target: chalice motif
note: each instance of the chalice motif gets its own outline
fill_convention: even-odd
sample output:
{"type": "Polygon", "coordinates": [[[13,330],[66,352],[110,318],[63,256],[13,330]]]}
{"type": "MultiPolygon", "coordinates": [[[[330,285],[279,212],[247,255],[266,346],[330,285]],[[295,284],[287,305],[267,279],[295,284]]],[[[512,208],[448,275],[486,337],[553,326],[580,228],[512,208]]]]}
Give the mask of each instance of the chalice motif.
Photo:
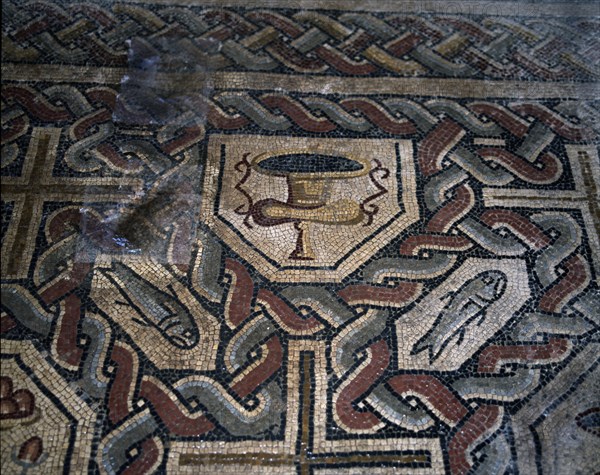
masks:
{"type": "Polygon", "coordinates": [[[389,170],[383,167],[379,161],[375,159],[372,164],[367,160],[356,157],[324,154],[309,150],[283,150],[275,152],[262,153],[249,160],[250,154],[245,154],[240,162],[236,164],[235,169],[244,174],[235,187],[246,199],[247,203],[236,208],[235,213],[245,216],[244,223],[247,227],[252,228],[251,218],[256,225],[267,227],[292,223],[297,231],[297,237],[295,247],[288,258],[295,260],[314,260],[316,257],[310,237],[310,226],[314,224],[337,225],[370,225],[380,208],[372,202],[389,191],[378,181],[389,177],[389,170]],[[288,192],[286,202],[271,197],[254,202],[252,195],[243,187],[253,171],[268,176],[286,178],[288,192]],[[334,181],[351,180],[368,174],[377,191],[360,202],[354,199],[332,196],[332,185],[334,181]]]}

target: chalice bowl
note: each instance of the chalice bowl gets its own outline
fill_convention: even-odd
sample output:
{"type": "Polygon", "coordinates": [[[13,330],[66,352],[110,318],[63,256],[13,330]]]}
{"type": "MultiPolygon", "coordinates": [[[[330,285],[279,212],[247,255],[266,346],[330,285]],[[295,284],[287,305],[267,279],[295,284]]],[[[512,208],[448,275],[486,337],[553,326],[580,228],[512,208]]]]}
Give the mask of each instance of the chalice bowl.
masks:
{"type": "MultiPolygon", "coordinates": [[[[308,150],[286,150],[275,152],[263,153],[253,158],[248,165],[248,174],[251,169],[261,174],[285,178],[287,183],[288,191],[286,202],[269,197],[253,204],[250,197],[247,215],[252,217],[256,223],[262,226],[275,226],[292,222],[297,232],[296,246],[288,258],[296,260],[312,260],[316,258],[310,235],[310,227],[315,224],[336,225],[354,225],[362,222],[369,214],[362,203],[352,199],[331,197],[333,181],[348,180],[368,174],[372,168],[368,161],[361,158],[318,153],[308,150]]],[[[244,193],[248,198],[250,194],[244,193]]]]}

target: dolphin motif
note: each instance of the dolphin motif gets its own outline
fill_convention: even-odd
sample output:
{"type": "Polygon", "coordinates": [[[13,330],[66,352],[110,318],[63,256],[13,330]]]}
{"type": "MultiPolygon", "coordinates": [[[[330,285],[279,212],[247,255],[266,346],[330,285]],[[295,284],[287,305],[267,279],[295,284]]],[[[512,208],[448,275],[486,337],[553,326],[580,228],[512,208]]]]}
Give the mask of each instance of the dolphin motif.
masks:
{"type": "Polygon", "coordinates": [[[137,313],[140,318],[134,318],[135,322],[143,326],[153,326],[160,332],[169,343],[179,348],[188,349],[196,345],[199,340],[199,332],[193,317],[189,312],[174,296],[159,290],[123,264],[115,263],[112,269],[101,269],[102,273],[118,288],[125,301],[116,301],[117,304],[132,307],[137,313]]]}
{"type": "Polygon", "coordinates": [[[486,318],[488,308],[502,297],[506,289],[507,283],[507,276],[502,272],[493,270],[483,272],[466,282],[460,290],[447,294],[446,298],[450,298],[449,302],[440,313],[431,329],[415,344],[411,353],[416,354],[428,348],[430,363],[433,363],[441,354],[453,339],[458,336],[457,345],[461,343],[468,327],[474,322],[477,326],[481,325],[486,318]]]}

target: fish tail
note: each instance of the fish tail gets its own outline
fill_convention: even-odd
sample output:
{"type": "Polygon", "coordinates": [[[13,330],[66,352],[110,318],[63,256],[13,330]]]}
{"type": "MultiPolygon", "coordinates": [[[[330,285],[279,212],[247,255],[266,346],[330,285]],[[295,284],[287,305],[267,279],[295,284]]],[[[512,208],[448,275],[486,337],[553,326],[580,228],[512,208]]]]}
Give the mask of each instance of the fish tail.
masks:
{"type": "Polygon", "coordinates": [[[427,350],[430,362],[433,362],[438,357],[442,350],[434,348],[437,346],[429,337],[425,337],[427,338],[422,339],[415,344],[410,354],[417,354],[427,350]]]}

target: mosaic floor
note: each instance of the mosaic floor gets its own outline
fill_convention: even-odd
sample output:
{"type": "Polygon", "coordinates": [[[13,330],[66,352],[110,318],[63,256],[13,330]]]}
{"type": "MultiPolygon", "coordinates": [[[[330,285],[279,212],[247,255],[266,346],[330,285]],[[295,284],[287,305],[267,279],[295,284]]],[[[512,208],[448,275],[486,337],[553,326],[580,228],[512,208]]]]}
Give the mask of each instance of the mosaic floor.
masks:
{"type": "Polygon", "coordinates": [[[600,468],[599,288],[600,256],[600,164],[597,147],[600,128],[600,3],[421,2],[337,0],[260,1],[164,0],[83,3],[9,0],[2,2],[2,195],[1,438],[2,473],[380,474],[592,474],[600,468]]]}

